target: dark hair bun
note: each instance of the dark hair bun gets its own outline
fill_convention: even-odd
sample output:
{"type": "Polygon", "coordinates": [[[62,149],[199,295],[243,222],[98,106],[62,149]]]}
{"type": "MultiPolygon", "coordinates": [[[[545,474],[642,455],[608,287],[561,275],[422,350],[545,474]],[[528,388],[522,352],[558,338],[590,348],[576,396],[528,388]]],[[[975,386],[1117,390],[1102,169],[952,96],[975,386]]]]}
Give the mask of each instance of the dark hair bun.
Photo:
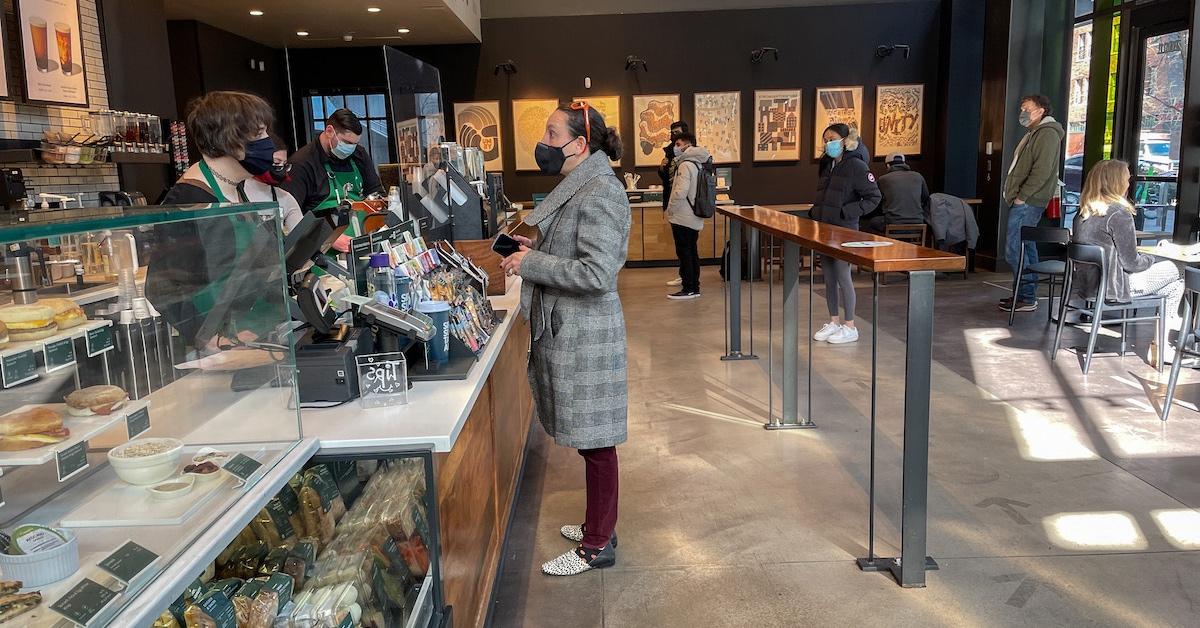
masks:
{"type": "Polygon", "coordinates": [[[619,161],[623,154],[623,148],[622,141],[617,131],[609,126],[599,147],[599,148],[608,155],[611,161],[619,161]]]}

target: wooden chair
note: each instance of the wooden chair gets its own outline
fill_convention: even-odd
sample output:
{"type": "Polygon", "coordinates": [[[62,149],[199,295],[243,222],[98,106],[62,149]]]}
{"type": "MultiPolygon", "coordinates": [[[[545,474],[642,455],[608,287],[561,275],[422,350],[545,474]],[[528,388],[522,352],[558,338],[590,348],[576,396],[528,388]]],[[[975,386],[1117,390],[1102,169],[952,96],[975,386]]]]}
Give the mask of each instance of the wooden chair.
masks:
{"type": "MultiPolygon", "coordinates": [[[[918,224],[890,224],[885,226],[884,236],[895,240],[920,246],[925,246],[927,241],[928,233],[928,225],[923,223],[918,224]]],[[[887,285],[887,273],[883,273],[881,277],[881,283],[887,285]]]]}

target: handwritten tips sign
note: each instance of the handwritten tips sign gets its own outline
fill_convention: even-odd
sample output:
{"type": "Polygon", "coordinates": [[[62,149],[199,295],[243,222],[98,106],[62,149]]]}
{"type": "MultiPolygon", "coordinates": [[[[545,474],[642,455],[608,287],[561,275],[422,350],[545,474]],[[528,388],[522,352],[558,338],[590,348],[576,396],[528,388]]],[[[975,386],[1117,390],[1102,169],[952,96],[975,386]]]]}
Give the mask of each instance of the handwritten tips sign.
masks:
{"type": "Polygon", "coordinates": [[[356,356],[361,403],[364,408],[382,407],[405,404],[408,402],[407,396],[408,386],[406,361],[403,353],[381,353],[360,356],[356,356]]]}

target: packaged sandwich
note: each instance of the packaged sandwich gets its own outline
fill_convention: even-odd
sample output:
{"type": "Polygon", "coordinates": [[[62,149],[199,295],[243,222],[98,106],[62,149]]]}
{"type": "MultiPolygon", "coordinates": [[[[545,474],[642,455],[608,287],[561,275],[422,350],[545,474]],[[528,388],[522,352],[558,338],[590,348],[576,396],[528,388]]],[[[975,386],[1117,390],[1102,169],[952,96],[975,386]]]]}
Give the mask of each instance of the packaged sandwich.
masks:
{"type": "Polygon", "coordinates": [[[369,553],[361,552],[342,556],[333,556],[328,560],[322,558],[309,581],[308,587],[324,587],[348,583],[354,586],[362,606],[373,606],[376,566],[373,558],[369,553]]]}
{"type": "Polygon", "coordinates": [[[304,524],[306,535],[318,539],[321,549],[334,538],[336,524],[330,511],[331,503],[322,497],[322,493],[317,486],[322,483],[315,476],[306,476],[305,482],[299,493],[301,514],[304,524]]]}
{"type": "Polygon", "coordinates": [[[332,514],[335,524],[347,513],[345,503],[332,473],[326,465],[317,465],[305,471],[305,485],[313,485],[318,491],[323,502],[328,504],[327,510],[332,514]]]}
{"type": "Polygon", "coordinates": [[[186,628],[238,628],[235,608],[231,600],[221,590],[213,590],[206,593],[193,603],[188,606],[184,613],[186,628]]]}

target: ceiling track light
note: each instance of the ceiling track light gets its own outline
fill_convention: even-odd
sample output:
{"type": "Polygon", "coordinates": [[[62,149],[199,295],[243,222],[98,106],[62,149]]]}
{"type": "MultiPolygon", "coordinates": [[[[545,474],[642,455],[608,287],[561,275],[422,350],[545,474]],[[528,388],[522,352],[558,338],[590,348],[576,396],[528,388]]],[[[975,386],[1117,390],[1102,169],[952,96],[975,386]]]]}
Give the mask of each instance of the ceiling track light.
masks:
{"type": "Polygon", "coordinates": [[[264,11],[256,9],[253,9],[249,11],[249,15],[256,17],[259,17],[264,15],[264,11]]]}
{"type": "Polygon", "coordinates": [[[895,44],[891,45],[881,45],[876,47],[875,56],[879,58],[885,58],[891,55],[898,50],[902,51],[905,59],[908,59],[910,54],[910,46],[903,44],[895,44]]]}
{"type": "Polygon", "coordinates": [[[502,70],[507,75],[516,74],[518,71],[515,63],[512,59],[508,59],[503,62],[496,65],[494,69],[494,75],[498,75],[502,70]]]}
{"type": "Polygon", "coordinates": [[[625,61],[625,71],[633,70],[636,71],[637,67],[641,66],[642,71],[648,72],[648,66],[644,60],[634,55],[628,55],[625,61]]]}

